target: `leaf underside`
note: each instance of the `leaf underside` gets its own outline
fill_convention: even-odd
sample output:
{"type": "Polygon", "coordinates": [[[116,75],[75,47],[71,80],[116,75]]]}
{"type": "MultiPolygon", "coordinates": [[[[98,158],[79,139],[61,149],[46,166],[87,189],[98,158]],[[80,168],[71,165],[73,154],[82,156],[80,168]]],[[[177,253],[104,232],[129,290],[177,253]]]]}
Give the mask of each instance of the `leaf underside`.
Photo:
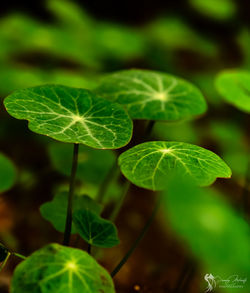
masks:
{"type": "Polygon", "coordinates": [[[88,209],[83,209],[85,210],[80,210],[76,211],[73,215],[73,222],[75,225],[77,231],[84,240],[88,243],[94,246],[101,247],[105,248],[112,247],[119,244],[119,240],[117,235],[117,231],[115,225],[110,221],[106,220],[102,218],[94,212],[88,209]]]}
{"type": "Polygon", "coordinates": [[[97,96],[89,91],[84,89],[80,89],[57,85],[45,85],[16,91],[5,99],[4,104],[9,114],[18,119],[24,119],[29,121],[29,129],[37,133],[42,134],[63,142],[86,144],[91,147],[102,149],[113,149],[121,147],[127,144],[131,138],[132,128],[132,123],[127,114],[122,107],[97,96]]]}
{"type": "Polygon", "coordinates": [[[198,185],[204,186],[212,184],[218,176],[227,178],[231,176],[231,170],[221,158],[212,152],[198,146],[180,142],[173,142],[155,141],[140,144],[122,153],[119,158],[119,164],[122,172],[128,180],[140,187],[155,190],[161,190],[165,188],[168,177],[173,174],[173,172],[185,175],[185,174],[193,178],[198,185]]]}
{"type": "Polygon", "coordinates": [[[215,83],[216,87],[218,91],[225,100],[227,102],[233,105],[240,110],[245,112],[250,113],[250,72],[241,70],[225,70],[220,73],[217,77],[215,83]]]}
{"type": "Polygon", "coordinates": [[[187,118],[204,113],[207,107],[204,99],[200,91],[192,84],[180,78],[168,74],[145,70],[125,70],[110,75],[104,78],[100,85],[96,90],[97,93],[107,99],[120,104],[124,106],[127,110],[132,119],[165,120],[178,120],[187,118]]]}

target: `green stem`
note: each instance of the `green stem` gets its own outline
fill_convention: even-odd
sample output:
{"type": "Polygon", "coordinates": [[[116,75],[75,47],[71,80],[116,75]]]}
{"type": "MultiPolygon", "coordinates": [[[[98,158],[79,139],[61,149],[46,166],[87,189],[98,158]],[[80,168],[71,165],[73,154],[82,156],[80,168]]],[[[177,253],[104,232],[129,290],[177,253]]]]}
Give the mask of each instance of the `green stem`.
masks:
{"type": "Polygon", "coordinates": [[[11,254],[9,251],[5,259],[1,265],[0,266],[0,273],[2,271],[8,260],[11,255],[11,254]]]}
{"type": "Polygon", "coordinates": [[[157,202],[150,217],[149,218],[138,236],[135,241],[125,255],[121,260],[119,263],[111,273],[111,277],[113,278],[120,270],[127,261],[132,254],[138,246],[140,242],[143,238],[151,225],[160,206],[161,201],[161,197],[160,197],[157,202]]]}
{"type": "Polygon", "coordinates": [[[71,233],[72,221],[72,214],[74,191],[76,174],[78,162],[78,154],[79,146],[78,144],[74,144],[73,155],[72,166],[71,173],[69,190],[68,199],[67,215],[66,219],[64,236],[63,245],[69,246],[71,233]]]}
{"type": "Polygon", "coordinates": [[[18,253],[12,252],[11,254],[16,256],[17,257],[21,258],[21,259],[25,260],[27,257],[18,253]]]}
{"type": "Polygon", "coordinates": [[[113,223],[115,221],[121,209],[127,194],[128,194],[128,192],[131,186],[131,183],[128,181],[126,181],[123,188],[122,194],[118,202],[112,212],[110,216],[109,217],[109,221],[110,219],[113,223]]]}
{"type": "Polygon", "coordinates": [[[117,157],[113,165],[109,171],[107,175],[103,181],[100,186],[97,194],[96,199],[99,203],[102,203],[103,201],[109,186],[116,174],[119,169],[117,167],[117,157]]]}

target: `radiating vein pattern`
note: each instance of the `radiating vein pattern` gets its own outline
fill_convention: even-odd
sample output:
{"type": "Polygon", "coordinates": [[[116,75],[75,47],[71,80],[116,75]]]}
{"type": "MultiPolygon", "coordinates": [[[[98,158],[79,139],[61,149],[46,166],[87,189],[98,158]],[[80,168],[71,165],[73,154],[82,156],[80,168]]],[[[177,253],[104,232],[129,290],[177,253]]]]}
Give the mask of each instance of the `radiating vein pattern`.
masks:
{"type": "Polygon", "coordinates": [[[65,293],[65,292],[72,293],[86,292],[87,293],[101,293],[99,292],[115,293],[112,280],[107,271],[98,264],[92,257],[82,250],[66,247],[56,244],[50,244],[34,253],[16,268],[12,282],[11,293],[19,293],[23,292],[30,293],[48,293],[52,292],[65,293]]]}
{"type": "Polygon", "coordinates": [[[201,114],[206,111],[206,103],[200,91],[192,84],[184,80],[171,75],[147,70],[125,70],[110,75],[104,78],[100,85],[96,90],[96,92],[105,98],[123,105],[128,111],[132,119],[166,120],[178,120],[201,114]]]}
{"type": "Polygon", "coordinates": [[[33,131],[37,133],[46,135],[63,142],[80,143],[96,148],[105,149],[119,148],[127,144],[130,139],[132,131],[132,123],[127,114],[122,107],[116,104],[99,97],[87,90],[60,86],[46,85],[17,91],[6,98],[4,103],[7,110],[12,116],[18,119],[24,119],[29,121],[29,128],[33,131]]]}
{"type": "Polygon", "coordinates": [[[155,141],[140,144],[122,153],[119,158],[119,164],[122,172],[131,182],[140,187],[155,190],[161,190],[165,188],[167,179],[175,172],[176,173],[191,176],[196,181],[198,185],[204,186],[212,184],[218,176],[227,178],[231,176],[231,170],[221,158],[212,152],[203,148],[190,144],[179,142],[173,142],[155,141]]]}

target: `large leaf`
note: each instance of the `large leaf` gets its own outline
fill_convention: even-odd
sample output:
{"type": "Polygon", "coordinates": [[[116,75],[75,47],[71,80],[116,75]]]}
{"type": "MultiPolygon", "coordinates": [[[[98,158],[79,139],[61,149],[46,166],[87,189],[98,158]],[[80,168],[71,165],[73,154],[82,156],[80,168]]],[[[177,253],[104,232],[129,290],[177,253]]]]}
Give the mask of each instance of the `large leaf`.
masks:
{"type": "Polygon", "coordinates": [[[97,93],[110,100],[121,104],[126,108],[133,119],[166,120],[178,120],[204,113],[206,110],[206,103],[200,91],[190,83],[174,76],[157,72],[145,70],[127,70],[112,74],[103,79],[100,85],[96,90],[97,93]]]}
{"type": "Polygon", "coordinates": [[[36,133],[47,135],[59,141],[85,144],[91,147],[103,149],[118,148],[127,144],[131,137],[132,127],[132,123],[125,111],[120,106],[99,97],[87,90],[67,87],[63,86],[47,85],[16,91],[5,99],[4,103],[7,110],[12,116],[18,119],[25,119],[29,121],[29,128],[36,133]]]}
{"type": "MultiPolygon", "coordinates": [[[[44,203],[40,208],[41,216],[42,214],[43,218],[51,222],[55,229],[61,232],[64,232],[65,228],[68,200],[68,194],[65,192],[63,192],[58,194],[54,197],[52,201],[44,203]]],[[[101,207],[89,197],[84,195],[85,196],[80,196],[76,195],[74,198],[73,203],[73,211],[76,211],[80,209],[86,209],[86,208],[94,211],[94,212],[99,214],[101,211],[101,207]]],[[[72,232],[73,234],[77,232],[77,231],[73,222],[72,227],[72,232]]]]}
{"type": "MultiPolygon", "coordinates": [[[[109,171],[113,165],[115,161],[115,157],[114,153],[110,150],[101,150],[93,149],[83,145],[80,145],[78,159],[77,178],[84,182],[88,182],[98,184],[103,181],[109,171]]],[[[68,176],[69,176],[71,172],[72,158],[72,147],[70,144],[54,143],[49,146],[49,153],[52,163],[56,170],[68,176]]]]}
{"type": "MultiPolygon", "coordinates": [[[[192,252],[198,259],[204,267],[203,274],[209,273],[216,277],[217,287],[226,284],[220,281],[220,278],[224,280],[231,279],[243,279],[248,278],[250,271],[250,265],[249,260],[250,256],[249,237],[250,233],[248,224],[241,217],[223,198],[213,191],[206,188],[196,188],[192,182],[177,178],[170,183],[164,195],[164,201],[165,215],[173,230],[179,235],[181,243],[186,246],[188,245],[192,252]]],[[[243,285],[242,288],[226,288],[227,292],[250,292],[250,283],[248,279],[247,282],[236,282],[232,285],[243,285]]],[[[228,284],[233,284],[229,280],[228,284]]]]}
{"type": "Polygon", "coordinates": [[[106,220],[102,218],[97,214],[88,209],[84,209],[82,210],[77,210],[73,215],[73,222],[75,225],[77,231],[84,240],[88,243],[94,246],[106,248],[112,247],[119,244],[119,240],[117,235],[117,231],[115,225],[110,221],[106,220]]]}
{"type": "Polygon", "coordinates": [[[12,187],[15,181],[16,177],[16,171],[14,166],[12,162],[4,155],[0,153],[0,192],[6,191],[12,187]]]}
{"type": "Polygon", "coordinates": [[[112,280],[108,272],[97,263],[94,258],[82,250],[66,247],[56,244],[50,244],[34,253],[24,261],[17,266],[12,280],[11,293],[50,293],[54,292],[59,293],[101,293],[99,292],[111,293],[115,292],[112,280]]]}
{"type": "Polygon", "coordinates": [[[216,79],[216,87],[219,92],[226,101],[241,110],[245,112],[250,113],[250,72],[241,70],[225,70],[218,75],[216,79]]]}
{"type": "Polygon", "coordinates": [[[165,188],[166,181],[171,174],[177,172],[181,174],[186,174],[194,178],[197,184],[203,186],[211,184],[218,177],[223,177],[227,178],[231,176],[231,170],[222,159],[212,152],[198,146],[180,142],[173,142],[155,141],[140,144],[122,153],[119,158],[119,163],[122,173],[133,183],[138,186],[154,190],[160,190],[165,188]]]}

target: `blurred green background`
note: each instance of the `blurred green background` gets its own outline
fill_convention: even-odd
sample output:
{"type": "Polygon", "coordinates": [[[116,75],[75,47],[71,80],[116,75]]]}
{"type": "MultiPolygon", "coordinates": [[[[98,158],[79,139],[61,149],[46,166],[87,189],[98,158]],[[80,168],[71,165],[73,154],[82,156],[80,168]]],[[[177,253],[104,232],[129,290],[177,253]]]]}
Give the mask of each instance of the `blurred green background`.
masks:
{"type": "MultiPolygon", "coordinates": [[[[29,132],[24,121],[18,121],[8,116],[2,104],[2,99],[16,89],[49,83],[92,89],[97,85],[100,78],[107,73],[117,70],[134,68],[151,69],[177,75],[191,81],[201,89],[209,105],[207,114],[194,121],[185,121],[178,123],[157,123],[154,129],[153,138],[194,143],[214,151],[226,161],[233,171],[232,180],[218,180],[214,187],[232,207],[248,221],[250,212],[247,197],[242,201],[242,194],[247,193],[249,188],[245,183],[249,153],[249,144],[250,117],[234,108],[225,104],[215,89],[214,82],[217,73],[223,69],[236,68],[249,70],[250,66],[250,48],[249,17],[250,3],[246,0],[217,0],[147,1],[92,1],[48,0],[47,1],[19,2],[9,1],[2,6],[0,22],[0,95],[1,99],[0,118],[0,187],[1,196],[0,205],[0,231],[1,241],[11,248],[27,254],[49,242],[60,241],[61,237],[40,215],[39,206],[46,201],[51,199],[56,192],[67,190],[69,167],[72,147],[29,132]],[[7,184],[3,176],[8,172],[12,177],[7,184]]],[[[175,235],[170,224],[166,228],[161,216],[133,258],[116,278],[117,292],[149,292],[171,292],[186,261],[193,254],[175,235]]],[[[153,193],[143,191],[133,187],[117,222],[123,245],[108,251],[102,261],[109,267],[122,255],[142,226],[149,213],[154,197],[153,193]]],[[[97,194],[98,187],[103,181],[115,158],[115,154],[109,151],[104,154],[82,147],[80,154],[80,164],[77,189],[79,193],[86,193],[93,197],[97,194]]],[[[197,268],[185,292],[200,292],[206,285],[203,278],[206,271],[197,268]]],[[[0,277],[0,292],[7,292],[12,270],[16,264],[14,259],[0,277]]],[[[109,207],[120,193],[121,186],[114,180],[105,200],[109,207]]],[[[135,121],[135,129],[140,132],[144,125],[144,121],[135,121]]],[[[189,226],[186,231],[190,234],[195,233],[196,229],[189,226]]],[[[203,234],[204,242],[212,241],[209,235],[203,234]]],[[[247,252],[242,251],[243,257],[247,257],[247,252]]],[[[199,255],[202,264],[202,249],[199,255]]],[[[236,248],[238,239],[234,238],[236,248]]]]}

